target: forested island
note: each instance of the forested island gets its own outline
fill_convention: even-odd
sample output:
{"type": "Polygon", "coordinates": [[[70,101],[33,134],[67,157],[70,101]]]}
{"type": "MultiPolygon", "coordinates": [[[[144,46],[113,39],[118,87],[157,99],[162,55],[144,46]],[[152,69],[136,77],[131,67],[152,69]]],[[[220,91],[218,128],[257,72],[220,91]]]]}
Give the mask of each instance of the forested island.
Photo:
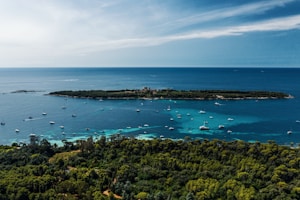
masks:
{"type": "Polygon", "coordinates": [[[183,90],[163,89],[159,90],[155,89],[151,89],[147,87],[141,89],[131,90],[127,89],[123,90],[90,90],[70,91],[72,90],[64,91],[58,91],[49,93],[50,95],[63,96],[76,97],[83,98],[106,99],[143,99],[147,98],[154,99],[187,99],[198,100],[221,99],[276,99],[291,98],[291,96],[287,94],[281,92],[261,91],[245,91],[223,90],[183,90]]]}
{"type": "Polygon", "coordinates": [[[258,199],[272,200],[277,199],[300,199],[300,149],[277,145],[273,140],[265,144],[259,143],[248,143],[241,141],[226,142],[219,140],[191,140],[188,136],[179,141],[175,141],[167,139],[139,140],[132,138],[126,138],[120,135],[113,135],[108,138],[102,136],[99,140],[95,141],[91,138],[74,142],[64,141],[64,146],[51,145],[47,140],[33,141],[29,144],[20,146],[16,143],[9,146],[0,146],[0,199],[13,199],[17,200],[38,199],[82,199],[109,200],[115,199],[166,200],[223,199],[243,200],[258,199]]]}

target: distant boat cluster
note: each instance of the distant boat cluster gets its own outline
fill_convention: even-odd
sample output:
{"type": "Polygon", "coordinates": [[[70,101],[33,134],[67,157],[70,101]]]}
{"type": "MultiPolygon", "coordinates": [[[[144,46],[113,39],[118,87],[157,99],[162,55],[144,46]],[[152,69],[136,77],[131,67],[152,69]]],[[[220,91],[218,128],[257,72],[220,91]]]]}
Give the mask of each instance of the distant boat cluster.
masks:
{"type": "MultiPolygon", "coordinates": [[[[218,124],[208,123],[216,117],[212,115],[208,115],[205,109],[202,109],[197,112],[201,115],[205,115],[207,116],[202,125],[197,126],[194,128],[190,128],[190,130],[195,129],[193,130],[198,130],[197,134],[200,133],[213,133],[214,130],[221,130],[226,133],[230,134],[234,131],[230,127],[230,122],[236,120],[232,117],[224,118],[222,123],[218,124]],[[225,120],[228,122],[226,124],[225,120]]],[[[197,123],[198,118],[192,116],[191,112],[186,112],[185,114],[181,114],[176,111],[174,115],[172,112],[172,117],[169,118],[170,121],[174,121],[176,119],[180,120],[185,119],[195,120],[195,123],[197,123]]],[[[40,112],[43,117],[37,118],[32,117],[34,116],[30,116],[22,121],[31,121],[44,118],[44,117],[48,116],[48,112],[40,112]]],[[[144,129],[143,132],[144,134],[148,134],[148,130],[144,130],[150,128],[151,128],[147,122],[142,125],[136,127],[139,129],[144,129]]],[[[131,110],[137,113],[143,113],[143,109],[144,103],[141,103],[135,110],[134,108],[131,110]]],[[[65,136],[65,128],[66,130],[65,124],[59,124],[58,128],[62,131],[61,134],[65,136]]],[[[172,131],[176,130],[176,126],[166,125],[166,130],[172,131]]],[[[172,111],[173,108],[169,105],[162,110],[166,111],[172,111]]],[[[225,104],[217,102],[212,102],[216,106],[226,106],[225,104]]],[[[50,119],[49,123],[51,126],[55,126],[56,121],[50,119]]],[[[21,130],[19,128],[15,128],[15,133],[21,133],[21,130]]],[[[0,123],[1,126],[5,126],[6,123],[3,119],[0,123]]],[[[59,107],[63,110],[67,110],[67,106],[66,105],[59,107]]],[[[132,126],[127,126],[125,132],[129,132],[128,129],[132,129],[132,126]]],[[[289,135],[293,133],[292,129],[285,132],[289,135]]],[[[74,113],[69,117],[75,118],[78,116],[74,113]]],[[[157,137],[162,138],[166,137],[160,133],[157,137]]],[[[90,131],[89,126],[84,130],[90,131]]],[[[122,132],[124,130],[120,128],[118,132],[122,132]]],[[[300,123],[300,120],[296,120],[296,123],[300,123]]],[[[177,101],[169,100],[175,103],[177,101]]],[[[98,101],[103,101],[103,98],[98,101]]],[[[152,101],[154,99],[148,99],[152,101]]],[[[156,112],[160,112],[157,109],[156,112]]],[[[93,132],[96,134],[99,132],[93,132]]],[[[101,110],[103,111],[103,107],[101,110]]]]}
{"type": "MultiPolygon", "coordinates": [[[[209,121],[204,121],[202,126],[201,124],[199,127],[200,132],[201,131],[207,131],[211,130],[211,129],[208,124],[209,124],[209,121]]],[[[217,128],[214,128],[214,130],[218,129],[219,130],[224,130],[226,128],[224,124],[219,124],[217,128]]],[[[234,118],[230,117],[228,117],[227,120],[229,122],[234,121],[234,118]]],[[[225,105],[218,102],[215,102],[214,105],[219,106],[225,105]]],[[[205,110],[201,110],[197,113],[202,114],[206,114],[206,112],[205,110]]],[[[226,133],[230,134],[234,132],[230,129],[227,129],[226,133]]],[[[288,130],[286,133],[289,135],[293,133],[293,131],[292,130],[288,130]]],[[[181,119],[181,114],[178,114],[176,115],[178,119],[181,119]]],[[[168,105],[167,111],[171,111],[171,107],[169,106],[168,105]]],[[[210,119],[211,119],[215,118],[212,116],[207,117],[210,119]]],[[[300,123],[300,120],[296,120],[296,123],[300,123]]],[[[174,128],[172,127],[168,128],[171,130],[174,130],[174,128]]],[[[175,118],[170,118],[170,121],[173,121],[174,119],[175,118]]],[[[187,116],[190,116],[190,113],[187,113],[187,116]]],[[[194,118],[191,118],[191,120],[194,120],[194,118]]]]}
{"type": "MultiPolygon", "coordinates": [[[[199,127],[200,132],[201,131],[209,131],[210,129],[210,127],[208,125],[209,122],[208,121],[204,121],[202,126],[201,124],[199,127]]],[[[225,129],[225,125],[221,124],[219,126],[218,124],[218,129],[221,130],[225,129]]],[[[201,110],[197,113],[202,114],[206,114],[206,111],[205,110],[201,110]]],[[[181,119],[182,117],[182,115],[180,114],[176,114],[177,119],[181,119]]],[[[219,106],[224,105],[218,102],[213,103],[217,106],[219,106]]],[[[169,111],[171,111],[171,107],[169,105],[166,110],[169,111]]],[[[233,121],[235,119],[231,118],[226,119],[229,121],[233,121]]],[[[174,130],[174,127],[169,127],[169,130],[174,130]]],[[[207,117],[210,119],[211,119],[215,118],[212,116],[207,117]]],[[[191,116],[191,114],[190,113],[186,113],[187,116],[191,116]]],[[[230,130],[228,130],[227,133],[232,133],[232,131],[230,130]]],[[[174,121],[174,118],[170,118],[170,121],[174,121]]],[[[191,119],[190,117],[190,120],[194,120],[193,116],[191,119]]],[[[167,125],[166,128],[168,127],[167,125]]]]}
{"type": "MultiPolygon", "coordinates": [[[[206,124],[210,123],[208,121],[204,121],[203,124],[204,125],[199,126],[199,129],[202,131],[206,131],[210,130],[210,127],[206,124]]],[[[225,129],[225,125],[221,124],[219,126],[218,124],[218,129],[220,130],[225,129]]],[[[201,110],[200,109],[199,113],[203,114],[207,113],[205,111],[201,110]]],[[[232,121],[235,119],[231,118],[227,118],[228,121],[232,121]]],[[[232,133],[232,132],[231,130],[227,130],[227,133],[232,133]]],[[[213,119],[213,116],[209,116],[209,119],[213,119]]]]}
{"type": "MultiPolygon", "coordinates": [[[[27,118],[23,119],[23,121],[31,121],[39,119],[42,119],[40,118],[35,118],[31,116],[30,116],[27,118]]],[[[0,123],[1,126],[5,126],[6,124],[6,122],[2,121],[0,123]]],[[[20,133],[21,131],[20,129],[16,128],[15,131],[15,133],[20,133]]],[[[49,121],[50,126],[51,125],[53,125],[57,122],[53,121],[49,121]]],[[[43,116],[47,116],[47,113],[46,112],[42,112],[41,115],[43,116]]],[[[64,129],[64,126],[62,125],[58,127],[62,128],[60,129],[64,129]]],[[[77,116],[76,114],[72,114],[72,117],[76,117],[77,116]]],[[[66,106],[62,106],[62,109],[66,109],[66,106]]]]}

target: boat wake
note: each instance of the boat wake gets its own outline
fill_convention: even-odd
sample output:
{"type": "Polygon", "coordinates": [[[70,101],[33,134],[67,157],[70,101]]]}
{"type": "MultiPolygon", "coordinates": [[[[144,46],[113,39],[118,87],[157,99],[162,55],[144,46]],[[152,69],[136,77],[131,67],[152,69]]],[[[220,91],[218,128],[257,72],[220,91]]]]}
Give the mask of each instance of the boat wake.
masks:
{"type": "Polygon", "coordinates": [[[22,120],[26,122],[30,121],[34,121],[44,119],[42,118],[27,118],[25,119],[22,120]]]}

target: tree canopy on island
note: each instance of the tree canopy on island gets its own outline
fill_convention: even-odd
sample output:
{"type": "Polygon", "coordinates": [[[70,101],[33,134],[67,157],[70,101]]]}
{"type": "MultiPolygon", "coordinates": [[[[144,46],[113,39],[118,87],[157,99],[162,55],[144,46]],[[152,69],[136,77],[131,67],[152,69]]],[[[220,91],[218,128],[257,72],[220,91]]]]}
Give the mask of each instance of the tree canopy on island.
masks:
{"type": "Polygon", "coordinates": [[[96,90],[62,91],[51,92],[50,95],[62,96],[79,97],[84,98],[107,99],[130,99],[147,98],[170,99],[259,99],[263,98],[270,99],[275,99],[290,98],[291,96],[287,94],[281,92],[263,91],[245,91],[223,90],[182,90],[164,89],[158,90],[145,87],[144,89],[138,90],[128,90],[130,89],[122,90],[96,90]]]}
{"type": "Polygon", "coordinates": [[[139,140],[132,138],[126,138],[119,135],[113,135],[108,138],[102,136],[99,140],[95,141],[91,138],[73,143],[64,140],[64,146],[51,145],[48,141],[44,139],[38,143],[20,146],[16,144],[0,147],[0,199],[104,199],[133,199],[150,200],[171,199],[175,200],[196,199],[234,199],[238,200],[263,199],[300,199],[300,149],[277,145],[274,141],[270,141],[266,144],[258,143],[248,143],[241,141],[226,142],[219,140],[191,140],[188,136],[184,140],[174,141],[167,139],[139,140]]]}

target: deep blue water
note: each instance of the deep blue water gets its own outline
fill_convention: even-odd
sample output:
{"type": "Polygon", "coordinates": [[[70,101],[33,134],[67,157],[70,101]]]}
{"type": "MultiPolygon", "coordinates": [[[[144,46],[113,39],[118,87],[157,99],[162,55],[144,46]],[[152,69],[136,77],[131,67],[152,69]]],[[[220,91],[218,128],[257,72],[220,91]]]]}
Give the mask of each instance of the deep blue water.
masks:
{"type": "Polygon", "coordinates": [[[14,142],[29,142],[29,134],[33,133],[52,142],[60,144],[63,139],[73,141],[91,136],[97,138],[103,135],[107,136],[117,133],[127,136],[133,136],[139,138],[150,138],[164,136],[165,138],[180,139],[185,137],[214,139],[256,141],[266,142],[271,139],[280,144],[300,143],[300,123],[296,122],[300,117],[300,69],[270,68],[263,69],[259,68],[68,68],[30,69],[0,69],[0,121],[5,122],[5,126],[0,126],[0,144],[10,144],[14,142]],[[100,101],[96,100],[65,98],[45,95],[52,91],[63,90],[118,89],[140,89],[146,86],[155,89],[171,88],[188,90],[193,89],[260,90],[280,91],[294,95],[294,99],[274,100],[248,100],[218,101],[222,106],[216,106],[214,101],[137,100],[110,100],[100,101]],[[202,131],[198,129],[205,121],[210,128],[210,131],[202,131]],[[38,91],[29,93],[11,93],[17,90],[33,90],[38,91]],[[222,130],[217,129],[220,124],[226,127],[222,130]],[[50,125],[48,121],[55,121],[55,125],[50,125]],[[198,113],[202,109],[206,114],[198,113]],[[20,129],[19,133],[15,133],[15,129],[20,129]],[[286,134],[290,129],[293,134],[286,134]],[[135,112],[138,108],[142,112],[135,112]],[[41,115],[44,111],[48,115],[41,115]],[[228,122],[228,118],[235,119],[228,122]],[[171,126],[175,130],[168,130],[171,126]],[[231,134],[226,132],[231,129],[231,134]],[[73,113],[77,117],[72,117],[73,113]],[[59,128],[64,125],[64,129],[59,128]]]}

